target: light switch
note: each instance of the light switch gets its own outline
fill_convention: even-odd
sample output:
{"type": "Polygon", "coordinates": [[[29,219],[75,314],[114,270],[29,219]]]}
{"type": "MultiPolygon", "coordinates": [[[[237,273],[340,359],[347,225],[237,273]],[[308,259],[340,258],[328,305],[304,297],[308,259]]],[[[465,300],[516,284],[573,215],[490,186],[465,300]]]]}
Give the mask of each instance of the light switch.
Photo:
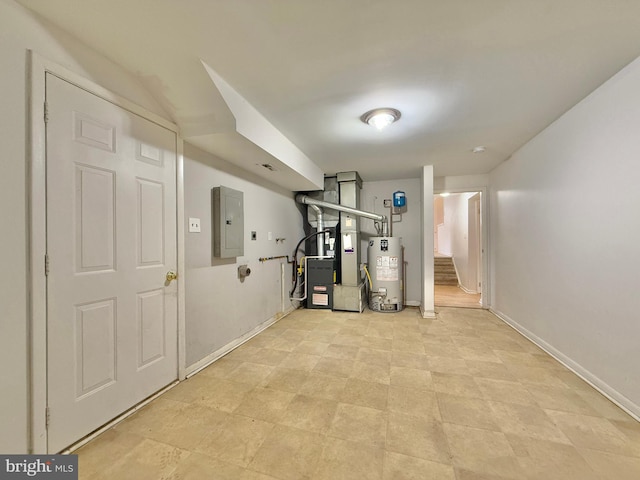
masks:
{"type": "Polygon", "coordinates": [[[268,232],[268,240],[271,241],[273,240],[273,232],[268,232]]]}
{"type": "Polygon", "coordinates": [[[192,233],[199,233],[201,232],[201,228],[200,219],[198,218],[191,218],[190,216],[189,221],[189,232],[192,233]]]}

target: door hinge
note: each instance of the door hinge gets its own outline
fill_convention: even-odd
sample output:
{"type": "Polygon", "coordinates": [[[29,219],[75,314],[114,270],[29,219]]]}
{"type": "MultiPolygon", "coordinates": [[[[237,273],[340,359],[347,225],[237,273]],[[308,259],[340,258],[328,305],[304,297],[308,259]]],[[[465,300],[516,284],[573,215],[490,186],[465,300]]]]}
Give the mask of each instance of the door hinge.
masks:
{"type": "Polygon", "coordinates": [[[45,254],[45,264],[44,266],[45,276],[48,276],[49,274],[49,269],[50,265],[49,262],[49,258],[48,254],[45,254]]]}
{"type": "Polygon", "coordinates": [[[46,101],[44,104],[44,122],[47,123],[48,123],[49,117],[48,107],[48,103],[46,101]]]}
{"type": "Polygon", "coordinates": [[[48,407],[46,407],[45,412],[45,426],[48,428],[50,424],[50,408],[48,407]]]}

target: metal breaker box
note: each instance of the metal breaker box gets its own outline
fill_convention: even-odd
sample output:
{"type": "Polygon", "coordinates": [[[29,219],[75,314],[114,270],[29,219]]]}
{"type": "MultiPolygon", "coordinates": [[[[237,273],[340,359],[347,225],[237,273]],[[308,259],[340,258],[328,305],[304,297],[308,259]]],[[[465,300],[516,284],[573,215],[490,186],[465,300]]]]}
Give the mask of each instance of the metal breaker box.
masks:
{"type": "Polygon", "coordinates": [[[243,192],[226,187],[221,186],[213,188],[213,232],[214,256],[222,258],[227,258],[240,256],[244,255],[244,225],[243,202],[243,192]]]}

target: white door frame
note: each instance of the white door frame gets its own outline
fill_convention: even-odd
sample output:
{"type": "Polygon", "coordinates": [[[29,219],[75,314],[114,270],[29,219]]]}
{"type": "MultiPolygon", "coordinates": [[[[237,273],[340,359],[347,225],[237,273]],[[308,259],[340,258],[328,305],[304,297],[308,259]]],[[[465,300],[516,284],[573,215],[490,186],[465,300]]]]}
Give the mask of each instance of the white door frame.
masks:
{"type": "Polygon", "coordinates": [[[481,300],[483,309],[488,309],[491,307],[490,302],[490,283],[489,260],[490,245],[489,230],[489,202],[488,187],[476,187],[471,186],[459,188],[434,188],[434,196],[444,192],[453,193],[461,193],[480,192],[481,210],[481,247],[482,269],[481,300]]]}
{"type": "Polygon", "coordinates": [[[476,244],[475,246],[477,254],[476,261],[476,275],[475,282],[476,290],[478,285],[480,285],[480,292],[482,292],[482,286],[483,280],[482,276],[483,268],[482,262],[483,256],[483,248],[481,227],[483,223],[482,220],[482,210],[481,199],[482,195],[480,195],[477,200],[474,200],[474,208],[475,226],[477,231],[476,236],[476,244]]]}
{"type": "Polygon", "coordinates": [[[176,133],[176,178],[178,293],[178,379],[185,379],[185,319],[184,198],[183,143],[176,125],[132,102],[34,53],[29,50],[29,127],[30,131],[28,159],[29,177],[29,288],[29,356],[30,360],[29,377],[29,453],[47,453],[47,433],[46,416],[47,394],[47,295],[45,269],[46,237],[46,132],[44,120],[45,112],[45,74],[50,73],[76,86],[176,133]]]}

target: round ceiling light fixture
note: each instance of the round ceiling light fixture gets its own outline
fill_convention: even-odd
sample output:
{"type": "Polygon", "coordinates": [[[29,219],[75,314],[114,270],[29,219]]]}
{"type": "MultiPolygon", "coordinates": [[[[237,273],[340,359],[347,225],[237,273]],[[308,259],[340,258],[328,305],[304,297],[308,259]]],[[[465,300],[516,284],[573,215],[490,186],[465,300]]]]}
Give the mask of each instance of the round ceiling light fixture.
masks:
{"type": "Polygon", "coordinates": [[[401,112],[399,110],[392,108],[377,108],[364,113],[360,118],[362,122],[375,127],[376,129],[381,130],[398,120],[401,116],[401,112]]]}

